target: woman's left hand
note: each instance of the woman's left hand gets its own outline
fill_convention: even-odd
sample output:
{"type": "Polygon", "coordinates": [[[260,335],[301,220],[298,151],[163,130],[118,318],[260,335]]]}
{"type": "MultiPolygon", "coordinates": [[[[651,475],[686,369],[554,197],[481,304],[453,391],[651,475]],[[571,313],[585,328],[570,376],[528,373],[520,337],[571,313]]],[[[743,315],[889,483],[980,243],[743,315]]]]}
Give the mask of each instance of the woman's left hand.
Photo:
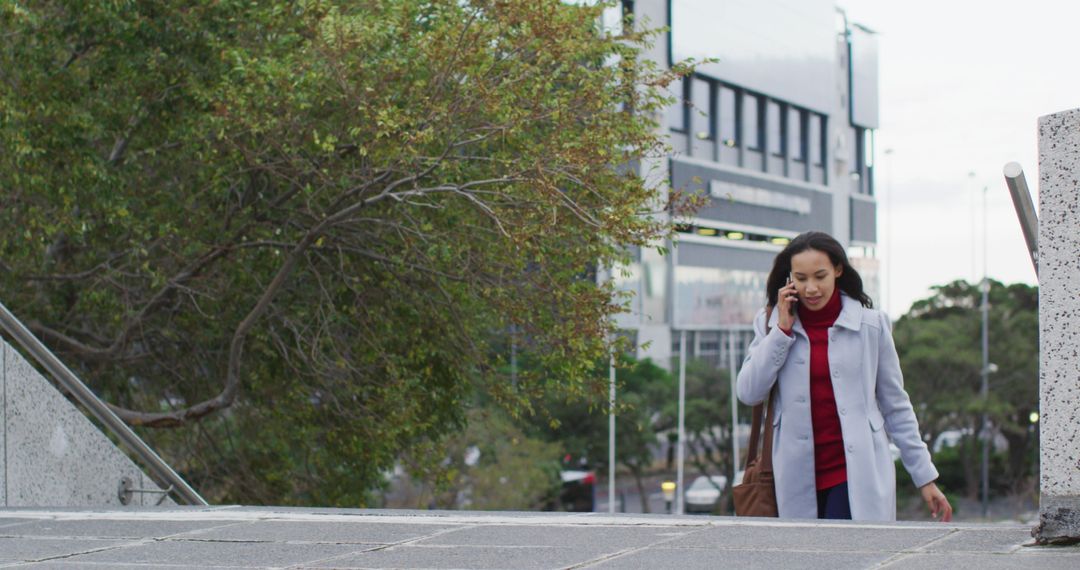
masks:
{"type": "Polygon", "coordinates": [[[932,516],[936,519],[940,517],[940,522],[950,522],[952,518],[952,508],[947,499],[934,482],[930,482],[920,488],[922,497],[928,506],[932,516]]]}

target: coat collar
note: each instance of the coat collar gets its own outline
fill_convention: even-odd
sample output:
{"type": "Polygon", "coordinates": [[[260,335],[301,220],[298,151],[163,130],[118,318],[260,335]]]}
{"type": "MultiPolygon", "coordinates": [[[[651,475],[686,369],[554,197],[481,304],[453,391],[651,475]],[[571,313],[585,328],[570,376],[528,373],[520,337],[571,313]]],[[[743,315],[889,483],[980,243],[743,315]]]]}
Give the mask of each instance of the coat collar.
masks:
{"type": "Polygon", "coordinates": [[[841,311],[833,326],[840,326],[857,332],[861,326],[863,313],[865,309],[860,302],[841,292],[841,302],[842,304],[841,311]]]}
{"type": "MultiPolygon", "coordinates": [[[[841,311],[833,326],[840,326],[856,332],[861,328],[863,313],[866,309],[862,306],[860,302],[841,292],[841,311]]],[[[773,310],[767,324],[771,328],[775,328],[778,323],[779,314],[777,310],[773,310]]],[[[796,318],[792,329],[805,335],[805,330],[797,317],[796,318]]]]}

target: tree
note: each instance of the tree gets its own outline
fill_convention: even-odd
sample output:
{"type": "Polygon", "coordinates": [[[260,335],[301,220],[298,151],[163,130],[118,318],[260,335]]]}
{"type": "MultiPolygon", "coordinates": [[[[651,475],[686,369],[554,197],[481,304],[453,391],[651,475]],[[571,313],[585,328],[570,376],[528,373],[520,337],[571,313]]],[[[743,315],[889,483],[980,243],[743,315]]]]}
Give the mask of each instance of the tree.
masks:
{"type": "MultiPolygon", "coordinates": [[[[670,374],[648,359],[639,361],[623,354],[617,361],[616,432],[616,463],[626,469],[634,479],[641,501],[642,512],[649,512],[648,494],[644,484],[644,477],[652,467],[659,444],[659,431],[662,427],[657,421],[663,408],[674,394],[674,385],[670,374]]],[[[546,439],[561,444],[566,454],[573,458],[585,458],[587,464],[600,471],[609,469],[609,410],[606,398],[602,404],[577,397],[554,396],[545,408],[550,413],[533,417],[534,428],[546,439]]],[[[596,370],[597,380],[608,381],[608,367],[597,364],[596,370]]]]}
{"type": "Polygon", "coordinates": [[[661,208],[681,211],[686,204],[617,166],[664,153],[655,121],[675,72],[660,72],[638,55],[653,34],[629,29],[618,37],[596,31],[600,7],[571,6],[556,0],[397,0],[270,2],[49,2],[0,4],[0,188],[0,295],[43,339],[133,426],[183,428],[147,434],[214,500],[358,505],[401,451],[461,427],[470,395],[482,391],[513,413],[531,410],[546,392],[597,398],[607,390],[592,370],[609,348],[610,316],[622,308],[611,286],[590,279],[587,268],[621,261],[628,245],[648,246],[671,231],[661,217],[641,215],[661,208]],[[498,349],[508,330],[539,365],[512,384],[500,372],[506,356],[498,349]]]}
{"type": "Polygon", "coordinates": [[[1005,285],[992,279],[989,294],[989,360],[998,367],[989,377],[989,401],[983,402],[981,396],[981,293],[976,284],[958,281],[933,288],[935,295],[917,302],[895,325],[894,336],[908,391],[915,406],[925,438],[932,443],[943,430],[959,430],[967,435],[959,448],[959,462],[964,468],[965,492],[972,498],[978,493],[982,429],[981,418],[984,411],[988,412],[992,422],[1009,443],[1009,456],[1003,476],[1015,491],[1030,475],[1031,446],[1035,444],[1027,416],[1038,408],[1038,288],[1022,284],[1005,285]]]}
{"type": "Polygon", "coordinates": [[[420,449],[405,456],[409,474],[420,487],[412,503],[398,504],[402,507],[424,508],[430,505],[443,509],[516,510],[542,510],[555,503],[560,491],[559,464],[560,450],[556,444],[528,436],[513,420],[497,409],[477,407],[469,410],[467,427],[462,433],[451,436],[442,451],[447,455],[436,465],[418,455],[431,450],[420,449]]]}
{"type": "MultiPolygon", "coordinates": [[[[717,502],[716,511],[720,513],[729,512],[726,505],[738,466],[733,463],[731,454],[733,433],[730,406],[731,388],[729,371],[720,369],[705,359],[688,360],[686,368],[685,425],[686,460],[690,468],[699,475],[725,475],[730,483],[726,488],[721,490],[721,500],[717,502]]],[[[665,402],[662,423],[664,429],[677,435],[678,399],[669,399],[665,402]]],[[[740,412],[744,418],[748,418],[747,407],[740,404],[740,412]]],[[[688,477],[686,485],[693,479],[688,477]]]]}

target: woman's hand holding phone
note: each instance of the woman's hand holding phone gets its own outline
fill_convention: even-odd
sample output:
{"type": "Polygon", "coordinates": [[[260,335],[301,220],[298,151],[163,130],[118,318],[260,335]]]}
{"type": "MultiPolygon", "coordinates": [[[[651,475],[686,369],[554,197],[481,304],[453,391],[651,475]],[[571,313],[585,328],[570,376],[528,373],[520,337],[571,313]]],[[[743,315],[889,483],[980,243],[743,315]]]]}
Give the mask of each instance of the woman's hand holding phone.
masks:
{"type": "Polygon", "coordinates": [[[786,285],[778,291],[777,304],[777,308],[779,312],[778,321],[778,326],[786,332],[790,332],[794,322],[794,317],[798,299],[795,284],[788,278],[786,285]]]}

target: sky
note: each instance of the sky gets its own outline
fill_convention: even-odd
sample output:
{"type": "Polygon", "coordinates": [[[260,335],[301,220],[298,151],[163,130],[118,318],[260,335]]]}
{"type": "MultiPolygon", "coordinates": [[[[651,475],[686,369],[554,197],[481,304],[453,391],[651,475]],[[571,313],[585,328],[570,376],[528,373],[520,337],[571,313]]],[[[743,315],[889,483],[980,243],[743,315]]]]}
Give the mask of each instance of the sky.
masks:
{"type": "Polygon", "coordinates": [[[851,20],[878,32],[880,126],[876,134],[879,259],[882,263],[880,305],[895,319],[907,311],[913,302],[931,295],[930,287],[960,279],[975,281],[984,275],[1006,283],[1038,283],[1001,169],[1012,160],[1022,165],[1037,208],[1038,201],[1037,122],[1040,116],[1080,107],[1080,75],[1076,59],[1080,3],[1057,1],[954,0],[887,2],[879,0],[837,0],[851,20]]]}

